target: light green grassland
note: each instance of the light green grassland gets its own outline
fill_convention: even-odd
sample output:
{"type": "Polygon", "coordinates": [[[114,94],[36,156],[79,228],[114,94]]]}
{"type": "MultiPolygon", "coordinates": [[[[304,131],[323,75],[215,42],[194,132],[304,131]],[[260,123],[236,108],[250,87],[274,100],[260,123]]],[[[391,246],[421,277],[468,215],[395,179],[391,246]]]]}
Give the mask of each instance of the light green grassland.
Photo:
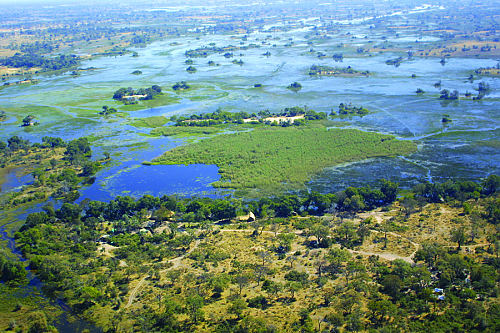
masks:
{"type": "Polygon", "coordinates": [[[399,141],[394,136],[365,132],[353,129],[297,128],[270,128],[258,128],[253,131],[215,136],[186,146],[177,147],[154,160],[152,164],[216,164],[220,169],[221,181],[213,183],[214,187],[239,189],[247,188],[276,187],[298,188],[315,173],[326,167],[346,162],[351,162],[373,157],[407,155],[417,150],[416,144],[408,141],[399,141]]]}
{"type": "Polygon", "coordinates": [[[163,126],[168,122],[168,119],[164,116],[153,116],[151,117],[143,118],[135,120],[131,122],[131,125],[137,127],[142,127],[155,128],[163,126]]]}

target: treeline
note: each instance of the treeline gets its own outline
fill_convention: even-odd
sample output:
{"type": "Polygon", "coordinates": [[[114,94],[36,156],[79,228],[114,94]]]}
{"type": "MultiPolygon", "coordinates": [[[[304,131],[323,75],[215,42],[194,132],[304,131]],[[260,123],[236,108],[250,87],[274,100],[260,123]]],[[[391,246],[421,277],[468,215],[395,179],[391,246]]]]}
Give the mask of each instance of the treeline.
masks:
{"type": "Polygon", "coordinates": [[[65,69],[73,67],[78,65],[81,58],[75,55],[61,55],[57,57],[53,57],[43,56],[36,54],[31,53],[27,54],[16,53],[14,56],[8,57],[0,60],[0,65],[18,68],[29,68],[40,67],[43,71],[65,69]]]}
{"type": "Polygon", "coordinates": [[[234,112],[223,111],[219,109],[213,113],[195,114],[188,117],[184,116],[174,116],[169,119],[176,122],[175,126],[190,127],[188,126],[203,127],[214,126],[219,124],[228,123],[234,123],[243,124],[245,120],[252,120],[248,123],[255,124],[265,124],[267,125],[287,127],[293,125],[298,126],[305,125],[305,120],[320,120],[325,119],[329,116],[324,112],[317,112],[313,110],[306,110],[301,107],[296,106],[294,107],[287,107],[282,112],[272,113],[268,109],[250,114],[244,111],[234,112]],[[293,117],[300,116],[303,115],[305,119],[296,119],[292,122],[291,120],[278,122],[272,119],[274,117],[293,117]]]}

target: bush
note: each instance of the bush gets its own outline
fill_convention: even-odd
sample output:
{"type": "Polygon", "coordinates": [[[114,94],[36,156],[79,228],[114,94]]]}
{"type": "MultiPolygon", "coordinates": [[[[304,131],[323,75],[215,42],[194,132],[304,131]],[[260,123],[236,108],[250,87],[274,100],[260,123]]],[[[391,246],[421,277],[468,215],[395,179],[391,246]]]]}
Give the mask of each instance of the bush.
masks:
{"type": "Polygon", "coordinates": [[[267,308],[268,302],[265,296],[260,295],[248,300],[248,306],[252,308],[264,309],[267,308]]]}

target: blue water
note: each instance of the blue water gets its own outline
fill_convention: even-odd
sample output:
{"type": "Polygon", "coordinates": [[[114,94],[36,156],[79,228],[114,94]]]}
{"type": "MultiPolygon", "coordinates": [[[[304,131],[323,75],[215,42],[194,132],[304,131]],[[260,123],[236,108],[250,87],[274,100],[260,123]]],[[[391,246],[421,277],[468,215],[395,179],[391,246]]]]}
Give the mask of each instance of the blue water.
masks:
{"type": "Polygon", "coordinates": [[[138,198],[146,194],[157,196],[176,194],[187,197],[200,194],[204,194],[208,196],[218,196],[216,191],[209,185],[213,182],[219,180],[218,167],[211,165],[157,165],[149,166],[133,163],[124,163],[116,174],[109,174],[109,172],[104,172],[103,177],[98,175],[98,181],[91,186],[81,190],[82,195],[79,200],[85,198],[89,198],[93,200],[106,201],[112,200],[118,195],[126,195],[138,198]]]}
{"type": "Polygon", "coordinates": [[[6,175],[5,182],[1,185],[0,189],[0,193],[5,193],[15,191],[19,191],[22,187],[24,185],[28,185],[32,183],[33,179],[33,178],[30,174],[22,176],[19,177],[15,171],[11,172],[6,175]]]}

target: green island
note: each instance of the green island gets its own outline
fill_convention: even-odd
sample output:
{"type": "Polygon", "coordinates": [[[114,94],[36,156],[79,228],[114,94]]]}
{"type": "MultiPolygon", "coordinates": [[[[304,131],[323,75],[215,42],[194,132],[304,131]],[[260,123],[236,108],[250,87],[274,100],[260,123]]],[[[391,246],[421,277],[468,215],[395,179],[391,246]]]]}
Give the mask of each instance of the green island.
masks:
{"type": "Polygon", "coordinates": [[[218,53],[219,54],[224,53],[224,56],[231,54],[230,52],[235,51],[246,50],[255,48],[259,48],[261,46],[252,43],[244,46],[235,46],[231,45],[222,47],[212,46],[206,46],[202,47],[192,50],[187,50],[184,55],[189,58],[204,58],[209,56],[209,55],[218,53]]]}
{"type": "Polygon", "coordinates": [[[152,86],[147,88],[141,88],[135,91],[132,87],[126,88],[121,88],[114,92],[113,99],[121,101],[126,105],[131,104],[137,104],[138,102],[137,100],[143,101],[152,100],[157,98],[162,95],[162,91],[161,87],[157,85],[152,86]]]}
{"type": "Polygon", "coordinates": [[[326,167],[342,163],[357,161],[372,157],[405,155],[416,151],[416,145],[409,141],[400,141],[393,136],[348,129],[305,128],[287,127],[259,128],[249,132],[219,135],[171,150],[151,162],[155,164],[215,164],[220,168],[221,180],[212,184],[214,187],[239,189],[246,188],[260,188],[273,187],[298,188],[315,173],[326,167]]]}
{"type": "Polygon", "coordinates": [[[309,75],[314,75],[337,76],[354,76],[352,75],[368,76],[370,71],[359,71],[354,69],[350,66],[339,68],[341,67],[334,67],[322,65],[313,65],[309,70],[309,75]]]}
{"type": "Polygon", "coordinates": [[[172,86],[173,91],[184,90],[191,88],[189,87],[191,86],[184,81],[180,81],[182,82],[177,82],[176,84],[172,86]]]}
{"type": "Polygon", "coordinates": [[[339,109],[338,113],[341,115],[361,115],[359,116],[365,115],[369,113],[369,110],[363,107],[357,107],[353,106],[350,102],[349,104],[345,103],[340,103],[339,105],[339,109]]]}

